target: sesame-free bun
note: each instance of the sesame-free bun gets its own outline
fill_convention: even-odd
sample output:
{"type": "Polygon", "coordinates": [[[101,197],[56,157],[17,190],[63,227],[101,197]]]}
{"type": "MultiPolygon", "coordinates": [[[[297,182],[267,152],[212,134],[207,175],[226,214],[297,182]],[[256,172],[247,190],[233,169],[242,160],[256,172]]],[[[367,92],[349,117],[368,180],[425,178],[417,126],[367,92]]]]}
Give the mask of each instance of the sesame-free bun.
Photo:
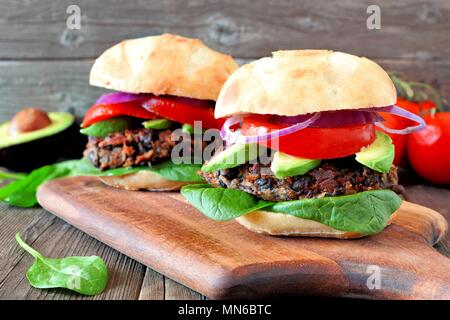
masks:
{"type": "Polygon", "coordinates": [[[144,170],[129,174],[118,176],[103,176],[99,178],[102,182],[110,186],[121,189],[130,190],[138,190],[161,191],[174,191],[178,190],[183,186],[191,183],[187,182],[174,181],[168,180],[153,172],[147,170],[144,170]]]}
{"type": "Polygon", "coordinates": [[[151,93],[157,95],[171,95],[208,100],[216,100],[220,90],[225,81],[238,67],[235,61],[229,56],[213,50],[204,45],[202,41],[169,34],[157,35],[124,41],[106,50],[101,56],[97,58],[91,70],[90,77],[90,85],[131,93],[151,93]]]}
{"type": "Polygon", "coordinates": [[[368,59],[340,52],[335,52],[328,50],[289,50],[273,52],[273,57],[266,57],[242,66],[227,80],[222,89],[216,104],[215,117],[219,118],[237,114],[253,113],[258,114],[272,114],[288,116],[294,116],[315,112],[388,106],[396,103],[396,90],[391,80],[387,74],[379,65],[368,59]]]}
{"type": "MultiPolygon", "coordinates": [[[[258,210],[236,218],[236,221],[248,229],[254,232],[271,235],[286,236],[318,237],[323,238],[350,239],[359,238],[365,236],[364,234],[353,232],[348,232],[335,229],[321,223],[311,220],[300,218],[286,214],[276,213],[262,210],[258,210]]],[[[391,217],[390,222],[395,214],[395,212],[391,217]]]]}

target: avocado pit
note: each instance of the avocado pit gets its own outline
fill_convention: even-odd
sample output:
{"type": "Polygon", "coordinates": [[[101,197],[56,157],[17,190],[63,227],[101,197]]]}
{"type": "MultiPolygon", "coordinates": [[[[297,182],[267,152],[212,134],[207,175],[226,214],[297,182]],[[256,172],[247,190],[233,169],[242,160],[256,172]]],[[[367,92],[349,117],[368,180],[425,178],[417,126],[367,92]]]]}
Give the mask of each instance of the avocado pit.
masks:
{"type": "Polygon", "coordinates": [[[48,115],[44,110],[37,108],[25,108],[14,115],[9,125],[9,131],[12,135],[39,130],[47,127],[51,125],[52,121],[48,115]]]}

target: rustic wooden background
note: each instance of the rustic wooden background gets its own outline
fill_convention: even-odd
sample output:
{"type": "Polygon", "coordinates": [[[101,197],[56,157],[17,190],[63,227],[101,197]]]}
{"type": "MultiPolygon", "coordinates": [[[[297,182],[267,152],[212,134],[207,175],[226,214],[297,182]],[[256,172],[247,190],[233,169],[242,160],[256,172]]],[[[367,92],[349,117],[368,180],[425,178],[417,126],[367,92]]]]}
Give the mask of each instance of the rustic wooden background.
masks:
{"type": "MultiPolygon", "coordinates": [[[[88,86],[88,74],[93,61],[103,50],[124,39],[169,32],[200,38],[209,46],[235,56],[241,63],[266,55],[277,49],[312,48],[328,48],[370,57],[387,69],[401,71],[414,80],[438,81],[442,95],[450,101],[450,0],[421,1],[417,0],[364,1],[276,0],[243,1],[225,0],[155,1],[133,0],[9,0],[0,2],[0,122],[7,119],[24,106],[38,106],[50,110],[64,110],[74,112],[79,118],[103,90],[88,86]],[[68,30],[66,26],[66,8],[75,3],[81,8],[81,30],[68,30]],[[368,4],[378,4],[381,8],[381,30],[368,30],[366,26],[368,4]]],[[[14,235],[17,231],[22,232],[26,240],[48,255],[55,256],[98,254],[108,262],[111,273],[109,289],[95,299],[123,298],[128,299],[201,299],[202,296],[151,270],[98,242],[39,208],[23,210],[0,205],[0,298],[74,299],[82,297],[60,290],[37,290],[30,288],[23,274],[33,260],[15,246],[14,235]]],[[[414,180],[408,186],[406,196],[408,200],[426,205],[439,211],[450,220],[450,190],[428,186],[414,180]]],[[[450,240],[448,236],[437,248],[448,256],[450,240]]]]}

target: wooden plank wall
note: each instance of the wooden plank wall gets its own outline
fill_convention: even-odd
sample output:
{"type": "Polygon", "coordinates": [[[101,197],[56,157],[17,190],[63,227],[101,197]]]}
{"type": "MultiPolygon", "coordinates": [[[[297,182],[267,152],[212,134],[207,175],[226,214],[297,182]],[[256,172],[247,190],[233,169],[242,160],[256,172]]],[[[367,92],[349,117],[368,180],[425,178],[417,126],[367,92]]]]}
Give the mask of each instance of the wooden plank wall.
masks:
{"type": "Polygon", "coordinates": [[[0,121],[9,117],[22,106],[34,105],[53,110],[72,110],[80,117],[83,112],[102,90],[88,86],[88,73],[93,59],[107,48],[123,39],[168,32],[201,38],[210,46],[235,56],[241,62],[264,56],[277,49],[309,48],[329,48],[366,56],[374,59],[390,70],[401,70],[413,79],[430,81],[438,79],[444,96],[450,98],[450,0],[421,1],[417,0],[362,1],[274,0],[244,1],[230,0],[198,0],[184,1],[174,0],[158,1],[130,0],[124,1],[90,0],[11,0],[0,2],[0,121]],[[69,4],[78,4],[81,10],[81,30],[68,30],[66,26],[66,10],[69,4]],[[378,4],[381,9],[381,30],[370,30],[366,29],[367,9],[368,4],[378,4]]]}

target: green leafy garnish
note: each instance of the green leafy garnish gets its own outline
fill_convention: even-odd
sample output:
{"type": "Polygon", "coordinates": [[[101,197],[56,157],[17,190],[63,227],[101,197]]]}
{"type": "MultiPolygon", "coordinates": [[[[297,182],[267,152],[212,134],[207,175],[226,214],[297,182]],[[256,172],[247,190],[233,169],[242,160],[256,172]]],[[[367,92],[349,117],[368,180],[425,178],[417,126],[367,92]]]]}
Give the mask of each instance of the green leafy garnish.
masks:
{"type": "Polygon", "coordinates": [[[27,177],[13,182],[0,189],[0,200],[9,204],[24,207],[29,207],[34,206],[37,202],[36,195],[36,191],[39,186],[46,181],[61,177],[66,176],[70,173],[70,169],[62,168],[56,165],[48,165],[32,171],[27,177]]]}
{"type": "Polygon", "coordinates": [[[167,161],[160,164],[154,165],[148,169],[169,180],[176,181],[180,181],[191,182],[196,183],[204,181],[202,177],[198,174],[201,168],[201,164],[186,164],[182,163],[180,164],[176,164],[171,161],[167,161]]]}
{"type": "Polygon", "coordinates": [[[214,188],[206,184],[186,185],[181,190],[181,194],[196,208],[208,217],[215,220],[222,221],[231,220],[248,213],[268,206],[272,204],[271,202],[260,200],[253,196],[240,190],[220,188],[214,188]]]}
{"type": "Polygon", "coordinates": [[[440,96],[437,90],[431,84],[423,82],[411,81],[405,80],[405,76],[400,73],[396,72],[389,72],[389,75],[396,88],[398,96],[414,102],[422,102],[427,100],[431,100],[435,103],[437,110],[445,110],[444,105],[448,105],[448,102],[440,96]]]}
{"type": "Polygon", "coordinates": [[[151,129],[161,130],[171,128],[174,124],[175,123],[171,121],[166,119],[152,119],[154,120],[149,120],[144,122],[143,124],[144,128],[151,129]]]}
{"type": "Polygon", "coordinates": [[[134,173],[143,170],[149,170],[169,180],[176,181],[192,182],[193,183],[201,182],[204,180],[197,174],[201,167],[201,164],[175,164],[171,161],[167,161],[151,167],[146,166],[123,168],[118,168],[102,171],[96,168],[86,159],[83,158],[79,160],[70,160],[42,167],[33,171],[28,175],[19,180],[13,182],[0,189],[0,200],[10,205],[22,207],[31,207],[37,204],[36,193],[39,186],[45,182],[57,178],[77,176],[117,176],[134,173]]]}
{"type": "Polygon", "coordinates": [[[14,173],[2,171],[0,171],[0,182],[3,180],[16,180],[24,178],[26,175],[27,174],[19,173],[14,173]]]}
{"type": "Polygon", "coordinates": [[[95,295],[101,293],[106,287],[108,279],[108,272],[106,264],[100,257],[96,256],[80,257],[76,256],[68,257],[60,259],[48,258],[43,255],[25,243],[20,237],[19,233],[16,233],[16,240],[20,246],[35,258],[35,262],[28,270],[26,274],[28,281],[33,287],[42,289],[55,288],[66,288],[84,295],[95,295]]]}
{"type": "Polygon", "coordinates": [[[124,117],[117,117],[98,122],[80,130],[82,134],[94,137],[105,137],[112,133],[124,131],[125,129],[129,128],[130,124],[130,120],[124,117]]]}
{"type": "Polygon", "coordinates": [[[278,202],[267,208],[267,210],[279,213],[292,215],[297,217],[316,221],[324,224],[336,229],[351,232],[357,232],[363,234],[374,234],[380,232],[385,228],[392,213],[396,211],[400,206],[402,200],[396,193],[390,190],[372,190],[350,195],[312,199],[305,199],[290,201],[278,202]]]}
{"type": "Polygon", "coordinates": [[[182,195],[196,208],[208,217],[215,220],[222,221],[233,219],[256,210],[262,209],[276,213],[290,215],[319,222],[339,230],[364,234],[374,234],[383,230],[386,226],[391,214],[397,210],[401,203],[401,199],[395,192],[388,190],[375,190],[358,193],[351,195],[278,202],[273,202],[261,200],[245,192],[233,189],[215,188],[205,184],[184,186],[181,190],[182,195]]]}

